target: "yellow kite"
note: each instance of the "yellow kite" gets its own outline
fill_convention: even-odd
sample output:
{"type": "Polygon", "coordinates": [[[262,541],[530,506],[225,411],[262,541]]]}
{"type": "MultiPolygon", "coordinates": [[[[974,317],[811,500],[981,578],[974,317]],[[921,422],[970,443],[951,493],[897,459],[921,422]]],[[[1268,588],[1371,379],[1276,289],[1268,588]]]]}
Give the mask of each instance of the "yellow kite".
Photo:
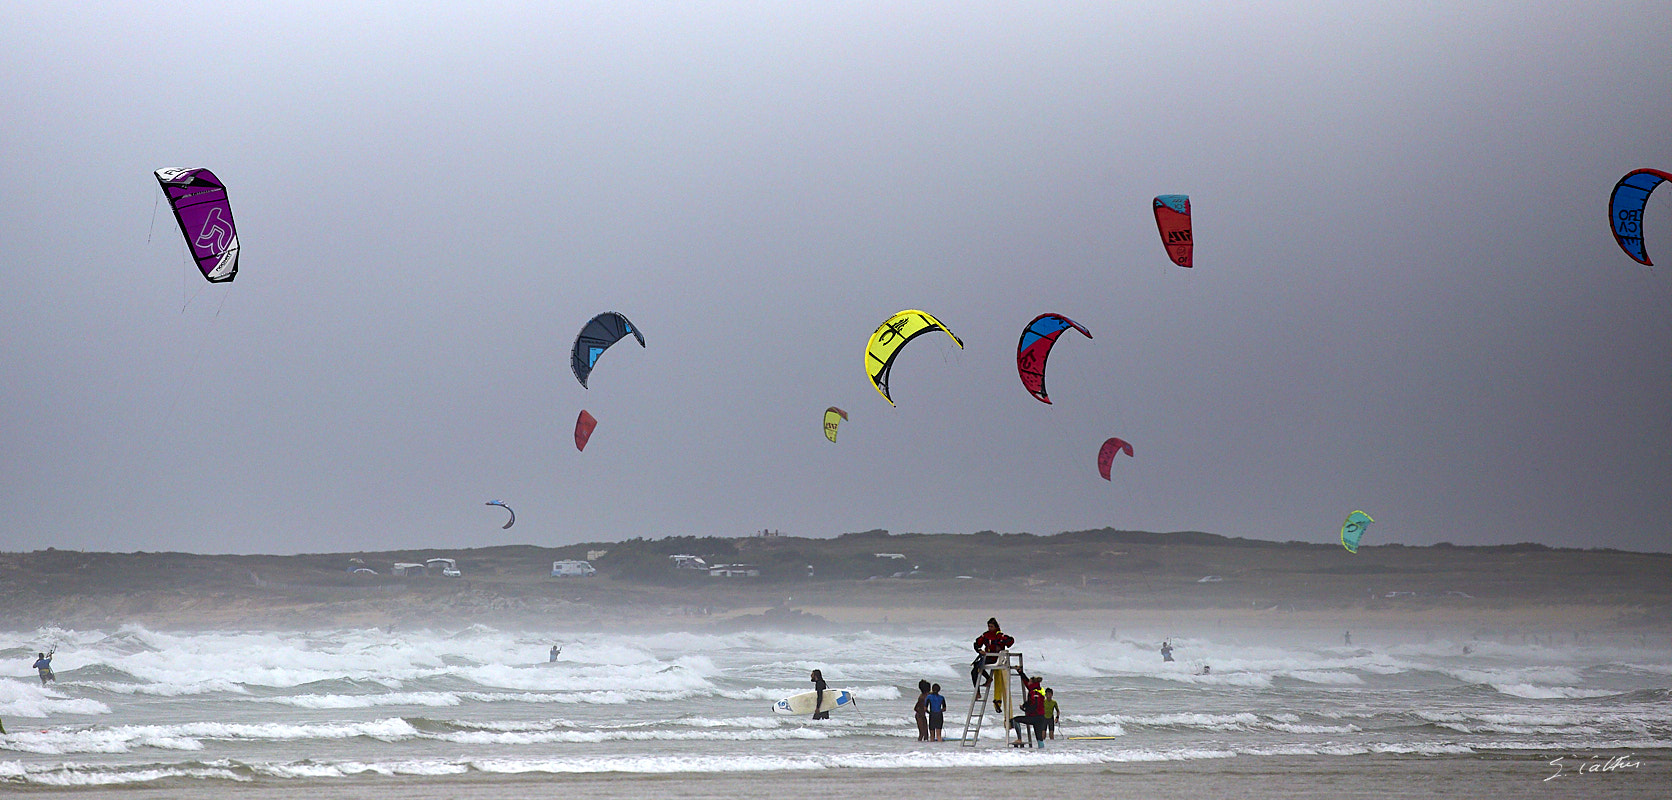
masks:
{"type": "Polygon", "coordinates": [[[838,426],[841,421],[848,419],[847,413],[841,409],[833,406],[828,408],[824,414],[824,433],[828,440],[834,444],[837,440],[838,426]]]}
{"type": "Polygon", "coordinates": [[[908,342],[922,334],[937,330],[945,332],[961,349],[963,345],[961,340],[932,315],[918,310],[905,310],[895,314],[876,329],[868,342],[865,359],[865,369],[876,389],[890,404],[895,405],[889,394],[888,380],[892,365],[900,349],[908,342]]]}

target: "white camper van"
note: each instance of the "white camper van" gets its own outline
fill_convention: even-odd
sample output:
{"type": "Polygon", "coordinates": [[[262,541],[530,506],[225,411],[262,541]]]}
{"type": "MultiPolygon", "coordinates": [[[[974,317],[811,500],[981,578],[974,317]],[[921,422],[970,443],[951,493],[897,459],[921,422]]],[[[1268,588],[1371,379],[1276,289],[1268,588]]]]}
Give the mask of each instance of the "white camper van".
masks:
{"type": "Polygon", "coordinates": [[[426,560],[425,568],[427,573],[438,574],[443,577],[456,578],[462,577],[461,571],[457,568],[456,561],[451,558],[431,558],[426,560]]]}
{"type": "Polygon", "coordinates": [[[590,577],[595,576],[597,571],[588,561],[576,560],[553,561],[551,572],[551,577],[590,577]]]}

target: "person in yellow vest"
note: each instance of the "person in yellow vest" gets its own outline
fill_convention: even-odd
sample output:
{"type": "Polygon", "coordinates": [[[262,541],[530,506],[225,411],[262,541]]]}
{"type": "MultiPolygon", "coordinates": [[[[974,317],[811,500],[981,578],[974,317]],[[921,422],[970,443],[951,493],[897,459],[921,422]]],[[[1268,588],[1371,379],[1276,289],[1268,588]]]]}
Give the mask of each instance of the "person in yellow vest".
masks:
{"type": "Polygon", "coordinates": [[[1047,738],[1054,739],[1059,716],[1058,705],[1051,688],[1045,688],[1044,693],[1044,715],[1046,719],[1046,726],[1047,738]]]}

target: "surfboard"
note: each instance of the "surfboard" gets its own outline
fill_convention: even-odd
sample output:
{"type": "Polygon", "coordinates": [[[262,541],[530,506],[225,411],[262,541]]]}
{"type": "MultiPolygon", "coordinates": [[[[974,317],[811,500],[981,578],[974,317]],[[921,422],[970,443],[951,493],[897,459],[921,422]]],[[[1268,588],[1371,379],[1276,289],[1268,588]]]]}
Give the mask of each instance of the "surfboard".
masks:
{"type": "MultiPolygon", "coordinates": [[[[775,713],[784,714],[811,715],[814,711],[814,704],[817,694],[814,690],[786,697],[776,702],[772,708],[775,713]]],[[[854,705],[855,699],[851,692],[844,690],[828,690],[824,692],[823,704],[819,707],[819,711],[829,711],[854,705]]]]}

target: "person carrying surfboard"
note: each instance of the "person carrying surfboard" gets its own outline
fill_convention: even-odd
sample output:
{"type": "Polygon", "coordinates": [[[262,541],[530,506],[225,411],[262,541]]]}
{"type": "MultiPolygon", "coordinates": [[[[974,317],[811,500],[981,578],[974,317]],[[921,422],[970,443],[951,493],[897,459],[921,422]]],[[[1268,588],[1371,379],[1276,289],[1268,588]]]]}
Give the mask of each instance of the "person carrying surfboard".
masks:
{"type": "Polygon", "coordinates": [[[814,669],[811,673],[810,679],[814,685],[815,696],[813,720],[829,719],[829,711],[820,711],[827,685],[820,670],[814,669]]]}
{"type": "Polygon", "coordinates": [[[972,685],[976,688],[979,696],[981,687],[991,685],[993,676],[989,673],[984,684],[980,679],[986,665],[996,663],[997,659],[989,654],[1005,651],[1014,644],[1014,639],[1002,632],[996,618],[989,618],[986,631],[975,640],[973,647],[977,654],[971,668],[972,685]]]}

